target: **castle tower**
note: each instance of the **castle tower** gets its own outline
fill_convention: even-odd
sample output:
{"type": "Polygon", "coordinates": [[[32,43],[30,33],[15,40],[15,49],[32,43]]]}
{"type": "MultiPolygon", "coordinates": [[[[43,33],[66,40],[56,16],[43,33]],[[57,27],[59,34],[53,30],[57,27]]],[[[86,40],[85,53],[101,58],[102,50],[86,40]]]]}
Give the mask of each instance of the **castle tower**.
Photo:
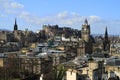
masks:
{"type": "Polygon", "coordinates": [[[105,32],[103,44],[103,50],[105,51],[109,51],[110,47],[110,43],[108,37],[107,27],[106,26],[105,32]]]}
{"type": "Polygon", "coordinates": [[[85,42],[89,42],[90,38],[90,25],[88,25],[88,23],[87,19],[85,19],[84,24],[82,26],[81,34],[82,38],[85,42]]]}
{"type": "Polygon", "coordinates": [[[14,31],[17,30],[18,30],[18,28],[17,23],[15,18],[14,30],[14,31]]]}

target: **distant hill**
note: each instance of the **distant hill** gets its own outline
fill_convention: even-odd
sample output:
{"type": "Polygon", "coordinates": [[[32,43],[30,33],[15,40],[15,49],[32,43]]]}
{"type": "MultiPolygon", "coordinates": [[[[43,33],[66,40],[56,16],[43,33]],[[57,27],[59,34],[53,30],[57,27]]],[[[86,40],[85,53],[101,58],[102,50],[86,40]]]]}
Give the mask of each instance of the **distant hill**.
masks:
{"type": "MultiPolygon", "coordinates": [[[[94,37],[96,36],[100,36],[104,37],[104,34],[90,34],[94,37]]],[[[116,35],[108,34],[109,37],[114,36],[118,36],[120,35],[116,35]]]]}
{"type": "Polygon", "coordinates": [[[0,31],[6,31],[10,32],[10,30],[6,29],[0,29],[0,31]]]}

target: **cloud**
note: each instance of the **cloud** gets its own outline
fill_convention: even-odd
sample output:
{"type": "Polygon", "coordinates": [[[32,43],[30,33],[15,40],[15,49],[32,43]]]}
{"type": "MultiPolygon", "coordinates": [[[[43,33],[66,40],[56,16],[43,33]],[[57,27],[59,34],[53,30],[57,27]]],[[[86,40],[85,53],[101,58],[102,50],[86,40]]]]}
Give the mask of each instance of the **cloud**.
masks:
{"type": "Polygon", "coordinates": [[[41,18],[32,14],[30,14],[30,13],[26,11],[22,11],[17,17],[22,19],[27,22],[30,23],[37,25],[39,25],[47,21],[48,20],[50,19],[43,17],[45,18],[41,18]]]}
{"type": "Polygon", "coordinates": [[[100,17],[95,15],[89,16],[82,16],[78,13],[74,12],[69,12],[65,11],[52,15],[46,16],[48,15],[41,17],[40,17],[36,15],[29,13],[31,12],[25,11],[24,12],[24,8],[25,6],[23,4],[16,2],[13,0],[2,0],[0,3],[1,7],[0,10],[4,12],[2,13],[7,13],[4,15],[12,15],[24,20],[25,21],[28,23],[37,25],[50,24],[56,24],[66,26],[78,26],[82,24],[83,24],[85,18],[87,17],[90,24],[91,23],[95,23],[100,21],[100,17]]]}
{"type": "Polygon", "coordinates": [[[0,17],[3,17],[4,18],[8,16],[4,14],[0,14],[0,17]]]}
{"type": "Polygon", "coordinates": [[[0,9],[3,13],[10,14],[14,14],[15,15],[19,13],[24,7],[24,5],[16,2],[12,0],[1,0],[0,3],[1,6],[0,9]]]}
{"type": "Polygon", "coordinates": [[[20,13],[19,16],[21,18],[22,18],[26,19],[30,17],[30,13],[24,11],[20,13]]]}
{"type": "Polygon", "coordinates": [[[115,24],[120,25],[120,20],[113,20],[115,21],[111,20],[110,21],[111,24],[115,24]]]}
{"type": "Polygon", "coordinates": [[[80,14],[73,12],[70,14],[75,17],[80,17],[80,14]]]}
{"type": "Polygon", "coordinates": [[[15,9],[19,9],[24,8],[24,5],[16,2],[12,2],[11,4],[10,2],[10,7],[15,9]]]}
{"type": "MultiPolygon", "coordinates": [[[[80,14],[73,12],[75,13],[71,12],[72,13],[65,11],[61,12],[51,16],[52,15],[48,16],[40,17],[29,13],[29,12],[24,11],[22,12],[17,16],[20,18],[24,19],[26,22],[31,23],[36,25],[51,24],[56,24],[66,26],[78,26],[82,24],[83,24],[84,20],[85,20],[86,16],[81,16],[80,14]]],[[[95,23],[101,20],[99,16],[94,16],[96,15],[92,16],[87,16],[89,22],[91,23],[95,23]]]]}
{"type": "Polygon", "coordinates": [[[93,15],[88,17],[89,21],[89,22],[93,24],[93,23],[97,23],[101,21],[101,18],[99,16],[93,15]]]}
{"type": "Polygon", "coordinates": [[[59,13],[57,15],[58,18],[63,19],[67,18],[68,16],[68,12],[66,11],[59,13]]]}

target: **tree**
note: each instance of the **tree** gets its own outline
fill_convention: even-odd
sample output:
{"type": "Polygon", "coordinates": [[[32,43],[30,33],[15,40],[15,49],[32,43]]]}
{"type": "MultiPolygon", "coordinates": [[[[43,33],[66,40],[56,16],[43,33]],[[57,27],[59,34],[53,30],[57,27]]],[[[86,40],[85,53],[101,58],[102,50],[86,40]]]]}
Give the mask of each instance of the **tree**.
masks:
{"type": "Polygon", "coordinates": [[[53,72],[54,70],[53,75],[54,73],[53,77],[53,80],[62,80],[65,74],[67,69],[63,68],[65,67],[61,65],[60,66],[56,67],[58,66],[55,66],[53,72]]]}

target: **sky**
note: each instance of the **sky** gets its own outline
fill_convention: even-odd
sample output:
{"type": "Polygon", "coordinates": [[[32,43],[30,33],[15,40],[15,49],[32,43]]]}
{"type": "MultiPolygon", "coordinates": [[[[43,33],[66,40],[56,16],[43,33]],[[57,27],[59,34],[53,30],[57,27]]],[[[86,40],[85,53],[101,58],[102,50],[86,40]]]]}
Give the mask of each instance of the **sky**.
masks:
{"type": "Polygon", "coordinates": [[[108,33],[114,35],[120,35],[120,4],[119,6],[120,0],[0,0],[0,29],[14,30],[13,29],[15,17],[17,19],[18,29],[21,30],[25,30],[26,28],[29,30],[36,31],[41,30],[43,25],[48,25],[48,24],[52,25],[56,25],[57,24],[61,27],[70,27],[74,29],[78,29],[81,30],[81,27],[83,23],[84,25],[84,20],[87,18],[89,25],[90,23],[91,29],[91,34],[104,34],[106,26],[108,29],[108,33]]]}

